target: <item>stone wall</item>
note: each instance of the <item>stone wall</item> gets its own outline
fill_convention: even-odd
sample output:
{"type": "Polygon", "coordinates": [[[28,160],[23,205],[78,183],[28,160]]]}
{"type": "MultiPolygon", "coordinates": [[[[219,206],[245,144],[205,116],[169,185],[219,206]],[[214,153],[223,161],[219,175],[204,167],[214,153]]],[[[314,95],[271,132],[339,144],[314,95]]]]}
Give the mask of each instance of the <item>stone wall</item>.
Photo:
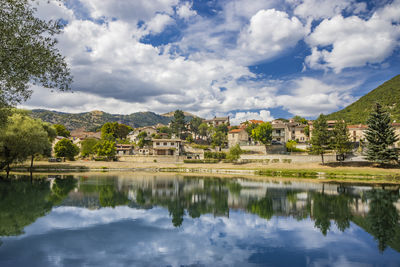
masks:
{"type": "Polygon", "coordinates": [[[128,162],[147,163],[157,163],[155,162],[164,163],[183,163],[183,160],[187,158],[184,156],[157,156],[131,155],[125,155],[127,156],[122,156],[118,157],[119,162],[120,161],[128,162]]]}
{"type": "MultiPolygon", "coordinates": [[[[269,159],[270,161],[275,160],[279,160],[281,163],[289,159],[293,163],[310,163],[317,162],[317,163],[321,162],[321,156],[317,155],[282,155],[278,154],[270,155],[251,155],[243,154],[245,155],[241,155],[241,159],[248,160],[262,160],[269,159]]],[[[324,161],[327,162],[336,162],[336,155],[324,155],[324,161]]]]}

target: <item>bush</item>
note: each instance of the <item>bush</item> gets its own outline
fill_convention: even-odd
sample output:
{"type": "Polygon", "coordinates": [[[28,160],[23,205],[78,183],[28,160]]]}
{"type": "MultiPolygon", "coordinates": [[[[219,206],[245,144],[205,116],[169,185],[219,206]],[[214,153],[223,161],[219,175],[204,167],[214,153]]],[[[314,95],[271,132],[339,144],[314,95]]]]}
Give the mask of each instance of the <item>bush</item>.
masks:
{"type": "Polygon", "coordinates": [[[240,157],[240,156],[243,152],[239,145],[239,144],[236,145],[230,148],[230,150],[228,155],[228,159],[230,159],[234,161],[237,161],[240,157]]]}
{"type": "Polygon", "coordinates": [[[74,157],[78,155],[80,151],[79,147],[74,144],[73,143],[71,140],[65,138],[56,143],[56,144],[54,148],[55,155],[58,157],[65,157],[69,159],[70,160],[74,160],[74,157]]]}
{"type": "Polygon", "coordinates": [[[292,161],[292,159],[282,159],[282,162],[285,163],[291,163],[292,161]]]}
{"type": "Polygon", "coordinates": [[[208,151],[204,152],[204,158],[209,159],[216,159],[221,160],[226,159],[227,154],[224,152],[213,152],[208,151]]]}
{"type": "Polygon", "coordinates": [[[184,163],[218,163],[219,161],[220,160],[214,159],[206,159],[202,160],[198,159],[188,159],[184,160],[184,163]]]}
{"type": "Polygon", "coordinates": [[[279,163],[280,160],[278,159],[272,159],[271,162],[274,163],[279,163]]]}
{"type": "Polygon", "coordinates": [[[191,148],[199,149],[203,149],[204,150],[209,149],[209,146],[207,145],[194,144],[190,145],[193,147],[191,148]]]}

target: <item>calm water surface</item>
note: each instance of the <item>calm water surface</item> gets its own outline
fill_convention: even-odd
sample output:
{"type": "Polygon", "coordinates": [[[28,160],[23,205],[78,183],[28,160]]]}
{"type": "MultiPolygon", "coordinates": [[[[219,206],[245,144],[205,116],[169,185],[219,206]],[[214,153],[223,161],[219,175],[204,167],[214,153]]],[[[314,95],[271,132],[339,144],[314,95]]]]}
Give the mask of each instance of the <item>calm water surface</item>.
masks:
{"type": "Polygon", "coordinates": [[[209,266],[400,266],[400,203],[399,186],[360,185],[271,180],[258,181],[241,178],[230,179],[159,174],[138,174],[122,175],[63,176],[37,176],[33,178],[18,176],[10,180],[0,180],[0,266],[209,266]]]}

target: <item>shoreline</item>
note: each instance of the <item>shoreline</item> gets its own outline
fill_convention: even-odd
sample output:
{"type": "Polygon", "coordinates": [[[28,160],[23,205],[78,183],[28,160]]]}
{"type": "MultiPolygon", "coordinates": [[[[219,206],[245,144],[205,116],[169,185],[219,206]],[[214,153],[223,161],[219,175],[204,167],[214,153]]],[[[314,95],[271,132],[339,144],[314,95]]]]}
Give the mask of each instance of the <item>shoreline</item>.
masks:
{"type": "MultiPolygon", "coordinates": [[[[33,173],[37,174],[50,173],[94,173],[99,172],[103,173],[114,172],[145,173],[167,173],[207,175],[241,175],[254,177],[304,179],[331,181],[351,181],[400,184],[400,168],[393,168],[389,169],[373,167],[333,166],[323,165],[316,163],[309,163],[305,164],[297,163],[286,163],[268,164],[264,165],[255,163],[238,164],[226,163],[207,164],[205,163],[196,164],[188,163],[151,163],[129,162],[106,162],[78,160],[60,163],[52,163],[41,161],[35,162],[33,173]]],[[[29,173],[29,164],[22,164],[14,165],[11,171],[14,173],[29,173]]]]}

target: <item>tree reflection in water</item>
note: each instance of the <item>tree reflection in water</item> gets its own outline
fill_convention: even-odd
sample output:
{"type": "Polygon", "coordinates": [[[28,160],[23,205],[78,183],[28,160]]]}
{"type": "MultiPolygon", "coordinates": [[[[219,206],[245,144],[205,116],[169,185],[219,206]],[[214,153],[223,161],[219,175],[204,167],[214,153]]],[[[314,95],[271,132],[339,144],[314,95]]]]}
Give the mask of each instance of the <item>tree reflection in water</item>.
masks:
{"type": "Polygon", "coordinates": [[[399,234],[399,216],[398,212],[392,202],[398,201],[399,195],[391,191],[383,190],[372,190],[368,192],[367,196],[370,201],[370,210],[367,216],[367,223],[369,227],[371,233],[378,242],[378,247],[381,252],[385,250],[388,244],[392,242],[395,236],[399,234]]]}
{"type": "Polygon", "coordinates": [[[21,235],[24,227],[32,223],[38,218],[47,214],[53,206],[64,205],[92,208],[115,207],[125,205],[135,208],[147,209],[157,206],[167,208],[173,227],[179,227],[183,224],[185,217],[198,218],[205,214],[229,217],[229,210],[240,210],[257,215],[262,218],[269,220],[274,216],[294,217],[298,220],[311,219],[324,236],[328,234],[332,227],[333,222],[340,231],[346,231],[352,221],[375,237],[380,251],[384,251],[388,245],[400,252],[400,238],[399,215],[394,203],[399,199],[398,189],[393,191],[373,189],[367,190],[363,193],[350,191],[351,186],[342,186],[330,185],[330,191],[314,185],[303,189],[296,188],[289,183],[281,185],[275,181],[271,183],[266,182],[258,184],[243,180],[197,177],[191,177],[164,179],[122,180],[115,176],[103,178],[80,178],[78,185],[77,180],[71,177],[64,179],[32,179],[14,179],[0,182],[0,236],[21,235]],[[363,207],[362,213],[358,209],[358,204],[363,207]]]}
{"type": "Polygon", "coordinates": [[[62,179],[54,179],[52,184],[50,179],[40,178],[31,180],[30,177],[22,177],[17,179],[12,176],[8,179],[0,179],[0,236],[13,236],[23,234],[23,228],[36,221],[37,218],[44,216],[51,210],[54,205],[59,205],[68,194],[76,185],[76,181],[73,177],[69,177],[62,179]]]}

